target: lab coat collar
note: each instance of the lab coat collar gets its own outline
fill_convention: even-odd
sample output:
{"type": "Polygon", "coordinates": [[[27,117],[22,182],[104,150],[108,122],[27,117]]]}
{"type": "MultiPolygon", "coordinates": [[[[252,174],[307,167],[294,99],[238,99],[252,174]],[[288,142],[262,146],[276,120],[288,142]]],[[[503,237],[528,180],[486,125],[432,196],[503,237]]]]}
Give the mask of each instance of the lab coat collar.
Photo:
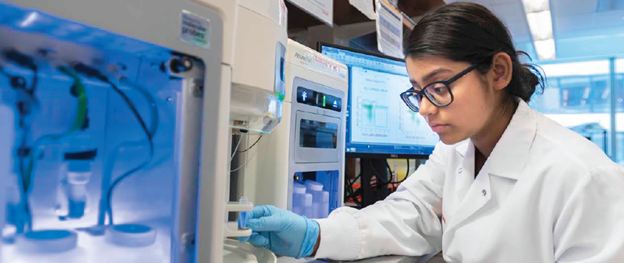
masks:
{"type": "MultiPolygon", "coordinates": [[[[537,128],[537,123],[536,114],[524,101],[519,100],[517,109],[504,133],[494,148],[487,161],[489,173],[495,175],[512,179],[517,180],[520,175],[520,171],[524,165],[527,158],[535,137],[537,128]]],[[[473,144],[467,140],[459,143],[456,147],[457,152],[465,158],[469,149],[473,144]]]]}

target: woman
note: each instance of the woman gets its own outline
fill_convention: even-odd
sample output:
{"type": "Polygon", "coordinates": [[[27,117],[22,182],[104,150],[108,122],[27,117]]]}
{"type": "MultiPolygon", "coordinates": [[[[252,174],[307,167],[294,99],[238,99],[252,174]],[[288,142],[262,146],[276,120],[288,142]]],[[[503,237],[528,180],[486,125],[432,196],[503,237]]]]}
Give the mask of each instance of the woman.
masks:
{"type": "Polygon", "coordinates": [[[341,208],[336,210],[326,219],[312,220],[269,206],[256,207],[249,225],[255,231],[249,240],[252,244],[270,249],[281,256],[356,259],[384,255],[421,255],[443,251],[446,262],[624,262],[624,169],[616,165],[594,144],[529,108],[527,104],[541,80],[531,66],[521,64],[508,31],[502,22],[486,8],[472,3],[453,3],[445,6],[423,17],[411,34],[406,44],[406,64],[413,88],[402,94],[402,99],[411,109],[420,113],[441,139],[427,163],[422,166],[385,200],[360,210],[341,208]]]}

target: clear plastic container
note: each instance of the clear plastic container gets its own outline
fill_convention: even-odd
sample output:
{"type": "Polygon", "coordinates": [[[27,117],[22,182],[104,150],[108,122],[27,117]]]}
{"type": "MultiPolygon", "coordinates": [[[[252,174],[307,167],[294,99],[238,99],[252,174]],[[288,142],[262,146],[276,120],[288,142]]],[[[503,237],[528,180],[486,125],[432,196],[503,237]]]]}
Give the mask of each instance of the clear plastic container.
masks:
{"type": "Polygon", "coordinates": [[[293,198],[292,211],[297,214],[300,215],[304,215],[305,200],[306,188],[304,185],[298,183],[294,183],[293,186],[293,198]]]}
{"type": "Polygon", "coordinates": [[[309,218],[313,218],[313,198],[312,194],[308,193],[305,194],[304,212],[304,216],[308,217],[309,218]]]}
{"type": "Polygon", "coordinates": [[[327,218],[329,214],[329,196],[330,196],[328,191],[322,191],[322,194],[320,209],[319,213],[318,218],[327,218]]]}
{"type": "Polygon", "coordinates": [[[44,230],[40,231],[31,231],[17,237],[15,245],[10,246],[5,252],[7,252],[6,257],[11,258],[13,263],[28,263],[32,262],[43,263],[76,263],[83,262],[86,255],[84,250],[77,246],[77,241],[78,237],[77,232],[65,230],[44,230]]]}
{"type": "Polygon", "coordinates": [[[320,218],[321,216],[321,202],[322,198],[323,186],[321,183],[315,181],[309,180],[308,179],[305,183],[307,189],[307,193],[313,194],[312,195],[313,199],[312,204],[312,210],[310,218],[320,218]]]}

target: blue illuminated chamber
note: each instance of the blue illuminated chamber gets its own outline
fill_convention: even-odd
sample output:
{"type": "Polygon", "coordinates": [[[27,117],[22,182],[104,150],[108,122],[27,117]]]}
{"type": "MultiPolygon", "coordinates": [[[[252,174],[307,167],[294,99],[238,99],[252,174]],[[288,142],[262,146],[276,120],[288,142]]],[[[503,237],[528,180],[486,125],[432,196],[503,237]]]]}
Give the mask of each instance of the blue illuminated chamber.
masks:
{"type": "MultiPolygon", "coordinates": [[[[179,190],[181,139],[181,110],[191,98],[186,97],[185,79],[172,76],[162,69],[172,54],[170,50],[89,26],[0,2],[0,52],[13,49],[36,59],[39,67],[37,71],[36,100],[24,126],[16,122],[16,137],[13,155],[13,172],[1,183],[7,186],[6,218],[1,245],[3,262],[164,262],[173,257],[172,248],[180,242],[175,225],[179,219],[179,190]],[[119,95],[110,84],[87,74],[78,73],[85,90],[87,109],[86,118],[79,130],[67,134],[74,121],[79,103],[75,93],[76,80],[58,71],[58,66],[72,67],[72,62],[80,62],[99,70],[127,96],[152,132],[153,155],[143,127],[137,121],[126,99],[119,95]],[[37,151],[27,191],[23,191],[23,156],[32,151],[37,151]],[[137,167],[141,168],[115,186],[109,207],[105,194],[116,179],[137,167]],[[38,140],[51,134],[63,134],[60,138],[38,140]],[[21,136],[25,137],[25,147],[19,149],[21,136]],[[113,226],[106,210],[111,210],[114,217],[113,226]],[[87,158],[79,154],[96,152],[87,158]],[[28,213],[22,208],[28,204],[28,213]]],[[[20,115],[17,105],[27,94],[12,87],[10,76],[22,76],[30,86],[34,79],[33,71],[11,61],[5,56],[0,57],[0,65],[4,73],[0,75],[1,102],[14,108],[18,120],[20,115]]],[[[190,210],[188,217],[195,218],[195,210],[190,210]]]]}

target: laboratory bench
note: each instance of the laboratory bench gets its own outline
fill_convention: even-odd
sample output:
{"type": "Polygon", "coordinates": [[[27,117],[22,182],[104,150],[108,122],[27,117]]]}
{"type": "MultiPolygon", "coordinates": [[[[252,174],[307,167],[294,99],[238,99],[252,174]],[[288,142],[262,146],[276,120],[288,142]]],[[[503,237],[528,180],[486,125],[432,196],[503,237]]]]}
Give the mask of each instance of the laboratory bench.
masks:
{"type": "Polygon", "coordinates": [[[298,259],[282,257],[277,259],[277,263],[311,263],[334,262],[346,262],[369,263],[422,263],[426,262],[433,263],[444,262],[442,259],[437,257],[436,254],[431,254],[420,257],[404,256],[385,256],[365,259],[354,261],[345,261],[323,260],[314,260],[298,259]],[[438,259],[442,261],[434,261],[438,259]]]}

